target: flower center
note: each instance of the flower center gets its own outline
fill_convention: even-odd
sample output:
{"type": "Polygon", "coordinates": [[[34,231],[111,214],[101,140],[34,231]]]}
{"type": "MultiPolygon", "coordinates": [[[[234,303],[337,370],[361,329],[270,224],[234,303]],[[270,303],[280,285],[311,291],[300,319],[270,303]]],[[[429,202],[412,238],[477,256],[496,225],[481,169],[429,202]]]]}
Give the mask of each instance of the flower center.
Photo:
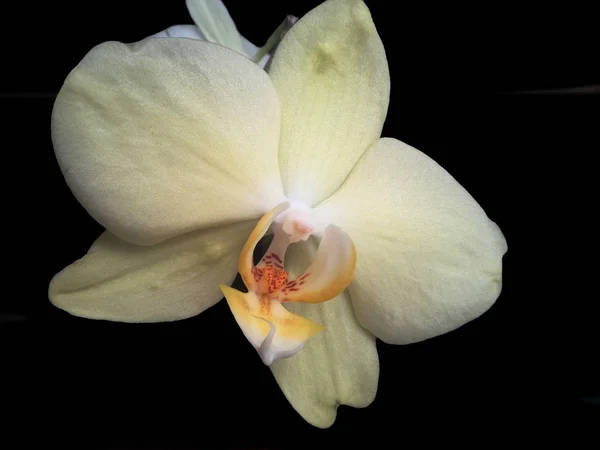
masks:
{"type": "Polygon", "coordinates": [[[278,267],[272,266],[267,266],[262,269],[255,268],[255,278],[257,282],[257,291],[261,294],[272,294],[280,290],[280,289],[287,281],[289,273],[278,267]]]}
{"type": "Polygon", "coordinates": [[[260,219],[243,248],[238,263],[238,270],[249,292],[243,293],[228,286],[220,285],[235,318],[247,338],[259,353],[266,365],[276,359],[288,357],[300,350],[308,338],[322,330],[322,326],[287,311],[281,303],[290,302],[319,303],[333,299],[347,287],[352,280],[356,263],[356,254],[352,241],[342,229],[332,224],[326,227],[313,261],[303,274],[292,280],[284,265],[287,248],[293,243],[308,240],[316,227],[314,212],[303,204],[286,202],[279,205],[260,219]],[[274,239],[258,264],[253,265],[253,254],[258,242],[271,229],[274,239]]]}
{"type": "Polygon", "coordinates": [[[313,214],[312,210],[301,203],[293,203],[289,209],[275,217],[275,223],[281,225],[281,229],[287,236],[290,244],[293,243],[301,241],[299,240],[306,241],[315,229],[313,214]]]}

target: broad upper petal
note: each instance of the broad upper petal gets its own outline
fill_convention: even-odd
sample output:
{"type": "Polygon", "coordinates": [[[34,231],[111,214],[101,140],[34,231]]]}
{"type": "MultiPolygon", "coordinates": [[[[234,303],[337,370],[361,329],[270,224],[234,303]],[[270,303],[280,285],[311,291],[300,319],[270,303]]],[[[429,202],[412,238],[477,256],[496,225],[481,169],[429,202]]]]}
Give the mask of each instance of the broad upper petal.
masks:
{"type": "Polygon", "coordinates": [[[95,242],[85,256],[67,267],[52,279],[49,289],[49,300],[57,307],[79,317],[125,322],[155,322],[179,320],[195,316],[216,303],[223,297],[218,284],[231,284],[235,278],[238,253],[255,222],[246,222],[189,233],[170,239],[154,246],[139,246],[125,242],[108,232],[104,232],[95,242]]]}
{"type": "Polygon", "coordinates": [[[395,139],[384,138],[375,143],[364,155],[339,191],[317,208],[316,213],[344,228],[353,239],[357,252],[357,264],[354,281],[350,286],[354,309],[361,324],[387,343],[406,344],[423,340],[451,331],[481,315],[495,302],[501,292],[502,280],[502,258],[507,250],[507,243],[501,231],[467,191],[445,170],[422,152],[395,139]]]}
{"type": "Polygon", "coordinates": [[[282,120],[279,160],[286,195],[291,199],[301,201],[310,206],[316,205],[334,192],[342,183],[360,156],[380,135],[388,108],[390,85],[388,67],[384,49],[365,2],[353,0],[329,0],[315,8],[298,21],[284,37],[272,59],[269,74],[277,90],[281,102],[282,120]]]}
{"type": "Polygon", "coordinates": [[[201,228],[259,217],[281,201],[283,194],[277,160],[280,120],[277,95],[266,73],[245,57],[216,44],[183,38],[148,38],[135,44],[108,42],[95,47],[68,76],[56,100],[52,117],[52,136],[57,158],[66,180],[76,197],[97,221],[120,238],[138,244],[146,245],[201,228]]]}
{"type": "MultiPolygon", "coordinates": [[[[347,405],[359,408],[366,407],[374,400],[377,390],[379,374],[379,361],[374,336],[359,325],[354,315],[348,293],[345,291],[332,300],[317,304],[295,303],[285,303],[285,307],[292,312],[324,326],[324,330],[307,340],[302,350],[290,358],[277,360],[271,365],[271,369],[284,394],[294,408],[306,421],[319,428],[326,428],[334,424],[338,405],[347,405]]],[[[299,276],[315,257],[317,245],[312,238],[306,242],[292,245],[288,250],[286,269],[295,276],[299,276]]]]}

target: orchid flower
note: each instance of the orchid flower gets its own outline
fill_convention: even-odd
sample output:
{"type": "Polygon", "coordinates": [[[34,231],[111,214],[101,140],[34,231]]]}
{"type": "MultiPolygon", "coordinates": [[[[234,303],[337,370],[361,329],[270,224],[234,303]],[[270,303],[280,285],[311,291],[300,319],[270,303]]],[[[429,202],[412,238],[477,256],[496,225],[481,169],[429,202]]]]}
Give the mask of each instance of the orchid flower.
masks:
{"type": "Polygon", "coordinates": [[[301,18],[285,35],[271,59],[268,73],[237,49],[198,38],[153,36],[132,44],[105,42],[92,49],[67,77],[57,97],[52,114],[52,137],[58,162],[70,189],[89,214],[106,229],[83,257],[59,272],[49,284],[49,300],[56,306],[78,317],[126,322],[174,321],[196,316],[225,298],[243,334],[269,368],[290,403],[307,422],[324,429],[334,422],[338,404],[365,408],[376,396],[379,372],[376,337],[389,344],[411,344],[449,332],[485,313],[498,298],[502,283],[502,258],[508,248],[502,232],[469,193],[448,172],[422,152],[394,138],[381,137],[391,91],[386,54],[367,6],[360,0],[327,0],[301,18]],[[271,245],[256,265],[253,258],[258,241],[271,235],[271,245]],[[230,287],[239,271],[248,292],[230,287]]]}

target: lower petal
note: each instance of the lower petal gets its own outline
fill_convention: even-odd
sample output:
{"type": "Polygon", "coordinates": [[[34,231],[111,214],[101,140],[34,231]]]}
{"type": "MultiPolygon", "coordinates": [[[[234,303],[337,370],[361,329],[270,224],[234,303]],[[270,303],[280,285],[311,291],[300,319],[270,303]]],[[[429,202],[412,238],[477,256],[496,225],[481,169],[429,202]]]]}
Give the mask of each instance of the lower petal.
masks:
{"type": "Polygon", "coordinates": [[[317,208],[317,213],[343,227],[353,239],[358,255],[355,277],[350,287],[354,307],[360,323],[385,342],[395,344],[406,344],[423,340],[451,331],[483,314],[498,299],[502,284],[502,258],[507,250],[506,240],[497,225],[491,221],[472,196],[445,170],[425,154],[397,140],[385,138],[373,144],[356,166],[342,187],[329,199],[317,208]]]}
{"type": "Polygon", "coordinates": [[[189,233],[152,246],[139,246],[125,242],[108,232],[103,233],[96,241],[85,256],[64,269],[54,277],[49,286],[49,299],[55,306],[77,316],[88,318],[127,322],[155,322],[179,320],[194,316],[217,303],[222,297],[218,284],[223,283],[232,283],[236,275],[237,255],[255,222],[245,222],[237,224],[189,233]]]}
{"type": "MultiPolygon", "coordinates": [[[[290,358],[275,361],[271,367],[273,373],[284,394],[293,407],[306,421],[319,428],[328,428],[334,423],[338,405],[347,405],[359,408],[366,407],[374,400],[377,390],[379,374],[379,361],[374,336],[357,323],[347,291],[328,302],[316,304],[296,303],[286,303],[286,308],[295,313],[323,325],[324,330],[307,341],[302,351],[290,358]]],[[[292,245],[288,251],[289,272],[298,276],[313,258],[316,252],[316,243],[310,239],[307,243],[292,245]]]]}

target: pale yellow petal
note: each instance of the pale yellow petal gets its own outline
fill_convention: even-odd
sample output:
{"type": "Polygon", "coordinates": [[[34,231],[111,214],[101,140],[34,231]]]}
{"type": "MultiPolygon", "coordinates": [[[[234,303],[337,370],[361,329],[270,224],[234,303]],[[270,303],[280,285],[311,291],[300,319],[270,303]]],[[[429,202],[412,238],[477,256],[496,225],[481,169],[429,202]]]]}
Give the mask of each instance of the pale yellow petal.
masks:
{"type": "MultiPolygon", "coordinates": [[[[354,315],[348,293],[345,291],[333,299],[320,304],[285,303],[285,307],[294,313],[324,326],[324,330],[306,341],[303,349],[290,358],[275,361],[271,367],[273,373],[284,394],[296,411],[307,421],[317,427],[326,428],[334,424],[338,405],[347,405],[359,408],[365,407],[372,403],[377,391],[379,372],[379,363],[374,336],[359,325],[354,315]]],[[[313,238],[304,243],[292,245],[288,250],[286,269],[295,276],[300,275],[315,256],[317,246],[313,238]]]]}
{"type": "Polygon", "coordinates": [[[95,220],[117,236],[132,243],[147,245],[200,228],[258,218],[282,200],[283,193],[277,160],[280,122],[279,104],[275,90],[265,72],[245,57],[219,45],[186,38],[151,38],[130,45],[114,42],[103,43],[89,52],[67,78],[56,100],[52,116],[52,136],[57,158],[66,180],[74,194],[95,220]]]}
{"type": "Polygon", "coordinates": [[[49,300],[57,307],[73,315],[87,318],[126,322],[155,322],[179,320],[194,316],[217,303],[223,297],[218,284],[231,284],[235,278],[238,253],[255,222],[237,224],[194,232],[168,240],[153,246],[139,246],[125,242],[108,232],[103,233],[92,246],[87,254],[66,268],[54,277],[49,288],[49,300]]]}
{"type": "Polygon", "coordinates": [[[330,0],[323,3],[301,18],[284,37],[272,59],[269,74],[277,90],[281,102],[282,120],[279,160],[286,196],[312,206],[330,196],[342,183],[360,156],[380,135],[388,108],[390,85],[388,67],[383,45],[378,35],[367,6],[361,0],[330,0]]]}
{"type": "Polygon", "coordinates": [[[368,150],[339,191],[317,208],[316,214],[321,215],[321,220],[330,220],[343,227],[353,239],[357,252],[357,265],[354,280],[350,287],[354,308],[360,323],[385,342],[395,344],[406,344],[423,340],[451,331],[476,318],[489,309],[499,296],[502,285],[502,258],[507,250],[507,244],[501,231],[471,195],[445,170],[425,154],[397,140],[386,138],[378,141],[368,150]]]}

